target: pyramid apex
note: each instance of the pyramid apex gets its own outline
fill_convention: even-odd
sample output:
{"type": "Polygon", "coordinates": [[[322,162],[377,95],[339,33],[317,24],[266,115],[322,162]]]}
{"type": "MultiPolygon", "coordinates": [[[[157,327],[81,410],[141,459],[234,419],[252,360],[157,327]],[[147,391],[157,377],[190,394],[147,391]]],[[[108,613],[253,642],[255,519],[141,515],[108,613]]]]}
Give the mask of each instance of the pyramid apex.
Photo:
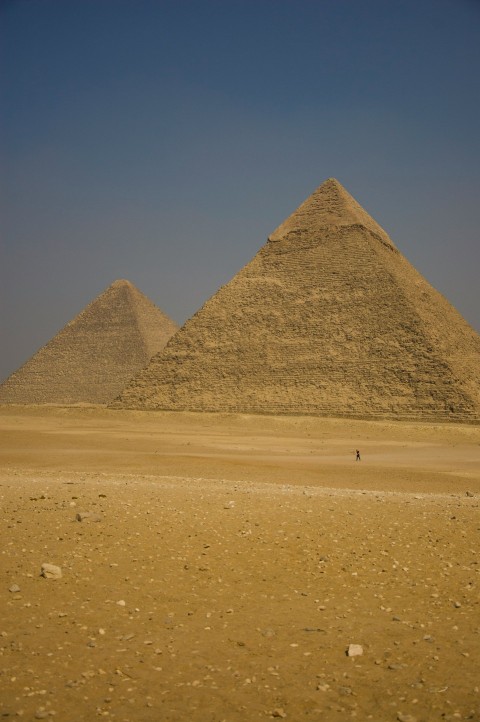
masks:
{"type": "Polygon", "coordinates": [[[319,232],[326,227],[336,227],[358,225],[362,226],[374,234],[381,237],[382,241],[391,247],[395,248],[391,240],[383,229],[361,206],[336,178],[331,177],[324,181],[274,232],[269,238],[270,241],[278,241],[283,239],[292,232],[297,233],[307,228],[311,231],[319,232]]]}
{"type": "Polygon", "coordinates": [[[132,283],[126,279],[117,279],[108,287],[112,288],[116,288],[127,287],[131,288],[135,286],[132,283]]]}
{"type": "Polygon", "coordinates": [[[346,203],[358,205],[357,201],[353,197],[339,181],[335,177],[330,177],[323,182],[316,190],[312,195],[313,196],[318,193],[322,193],[322,195],[331,194],[337,194],[341,197],[343,197],[346,203]]]}
{"type": "Polygon", "coordinates": [[[125,292],[128,296],[133,297],[139,295],[143,295],[139,290],[133,283],[126,279],[117,279],[107,286],[101,295],[102,296],[106,294],[109,295],[113,293],[117,294],[125,292]]]}
{"type": "Polygon", "coordinates": [[[338,187],[343,188],[342,184],[335,178],[331,177],[327,179],[320,185],[323,186],[334,186],[338,187]]]}

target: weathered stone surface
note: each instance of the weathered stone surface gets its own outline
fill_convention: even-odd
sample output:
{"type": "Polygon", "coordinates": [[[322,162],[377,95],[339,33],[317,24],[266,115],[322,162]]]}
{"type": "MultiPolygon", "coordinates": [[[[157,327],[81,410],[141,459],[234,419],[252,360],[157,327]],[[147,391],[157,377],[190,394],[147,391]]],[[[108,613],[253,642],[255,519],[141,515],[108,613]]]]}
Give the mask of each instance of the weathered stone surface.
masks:
{"type": "Polygon", "coordinates": [[[60,567],[49,563],[43,563],[41,567],[41,576],[47,579],[58,579],[62,577],[62,572],[60,567]]]}
{"type": "Polygon", "coordinates": [[[359,656],[363,655],[363,648],[361,645],[357,644],[349,644],[347,651],[347,656],[351,657],[355,656],[359,656]]]}
{"type": "Polygon", "coordinates": [[[90,512],[78,512],[76,515],[76,521],[82,522],[85,521],[94,522],[98,522],[102,521],[102,516],[98,514],[90,512]]]}
{"type": "Polygon", "coordinates": [[[31,404],[54,403],[63,404],[86,403],[106,403],[114,398],[134,375],[146,366],[152,356],[162,349],[177,329],[176,324],[172,321],[132,284],[125,280],[117,280],[93,301],[30,359],[0,386],[0,403],[24,403],[31,404]]]}
{"type": "Polygon", "coordinates": [[[424,420],[478,421],[480,417],[480,337],[442,296],[406,261],[387,235],[335,179],[327,180],[275,231],[253,259],[206,303],[132,381],[111,406],[126,408],[338,416],[424,420]]]}

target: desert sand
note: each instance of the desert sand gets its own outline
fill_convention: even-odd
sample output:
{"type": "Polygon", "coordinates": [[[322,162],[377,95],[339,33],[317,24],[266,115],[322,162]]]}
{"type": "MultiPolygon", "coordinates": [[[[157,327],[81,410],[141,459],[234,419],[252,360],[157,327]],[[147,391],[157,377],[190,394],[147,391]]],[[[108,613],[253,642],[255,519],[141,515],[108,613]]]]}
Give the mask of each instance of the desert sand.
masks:
{"type": "Polygon", "coordinates": [[[480,426],[287,417],[107,410],[101,407],[2,406],[0,410],[1,583],[0,588],[0,713],[4,719],[93,720],[100,717],[120,721],[245,722],[258,719],[412,721],[480,719],[479,508],[480,488],[480,426]],[[44,562],[62,568],[59,580],[39,576],[44,562]],[[363,654],[347,656],[348,645],[359,645],[363,654]]]}

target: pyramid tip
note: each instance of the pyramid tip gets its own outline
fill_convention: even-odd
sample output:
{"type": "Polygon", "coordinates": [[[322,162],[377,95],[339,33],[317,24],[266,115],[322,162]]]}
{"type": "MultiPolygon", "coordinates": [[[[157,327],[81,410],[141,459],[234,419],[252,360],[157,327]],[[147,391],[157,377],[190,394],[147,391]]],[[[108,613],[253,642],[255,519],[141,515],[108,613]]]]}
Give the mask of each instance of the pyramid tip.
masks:
{"type": "Polygon", "coordinates": [[[136,289],[133,283],[126,279],[117,279],[108,286],[106,290],[114,290],[118,291],[124,289],[136,289]]]}
{"type": "Polygon", "coordinates": [[[292,214],[269,236],[269,240],[280,240],[290,233],[293,229],[304,228],[307,223],[310,228],[316,227],[317,231],[324,226],[343,226],[360,225],[381,236],[388,245],[394,247],[392,242],[386,233],[370,215],[365,211],[336,178],[329,176],[299,207],[296,211],[292,214]]]}
{"type": "Polygon", "coordinates": [[[345,191],[345,189],[343,185],[334,177],[330,177],[324,181],[320,186],[319,188],[324,189],[330,188],[333,189],[345,191]]]}

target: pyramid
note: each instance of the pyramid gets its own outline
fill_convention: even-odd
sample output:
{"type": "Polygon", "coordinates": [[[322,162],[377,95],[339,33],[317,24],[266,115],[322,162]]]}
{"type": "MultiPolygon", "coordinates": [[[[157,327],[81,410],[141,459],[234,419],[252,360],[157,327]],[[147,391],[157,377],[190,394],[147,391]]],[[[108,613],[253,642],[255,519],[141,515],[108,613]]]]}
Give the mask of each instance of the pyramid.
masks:
{"type": "Polygon", "coordinates": [[[311,414],[325,416],[475,422],[480,421],[480,337],[439,292],[434,289],[401,254],[384,231],[335,179],[328,179],[276,230],[252,260],[210,299],[131,382],[114,403],[114,407],[273,414],[311,414]]]}
{"type": "Polygon", "coordinates": [[[95,299],[30,359],[0,386],[0,403],[43,404],[107,403],[117,396],[128,381],[147,364],[152,356],[164,347],[167,341],[177,329],[176,325],[130,282],[125,280],[117,280],[95,299]]]}

